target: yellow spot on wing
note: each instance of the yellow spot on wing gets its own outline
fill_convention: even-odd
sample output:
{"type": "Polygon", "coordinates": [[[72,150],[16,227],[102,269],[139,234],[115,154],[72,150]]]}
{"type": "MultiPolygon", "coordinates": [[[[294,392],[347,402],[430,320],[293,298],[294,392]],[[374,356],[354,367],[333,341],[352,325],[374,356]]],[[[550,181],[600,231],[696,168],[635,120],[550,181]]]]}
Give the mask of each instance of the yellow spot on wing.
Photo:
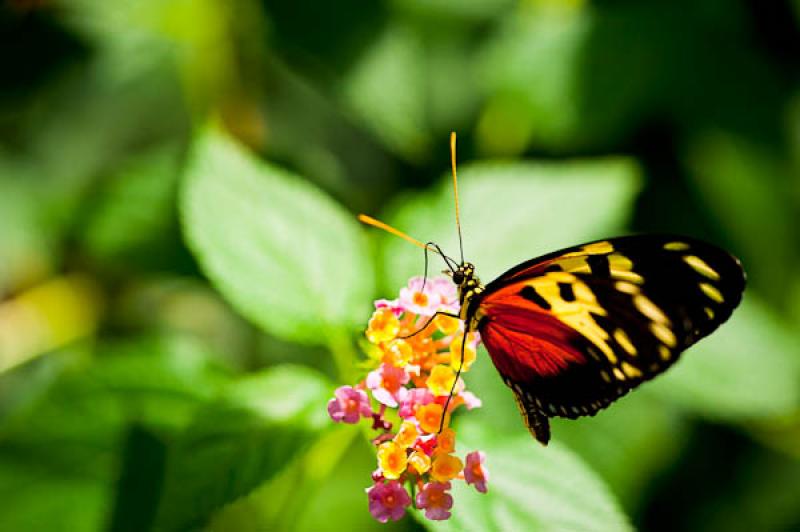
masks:
{"type": "Polygon", "coordinates": [[[717,288],[712,285],[708,283],[700,283],[700,288],[709,298],[718,303],[723,303],[724,299],[721,293],[717,288]]]}
{"type": "Polygon", "coordinates": [[[614,369],[613,367],[613,373],[616,378],[621,381],[625,381],[625,376],[620,369],[615,367],[614,369]]]}
{"type": "Polygon", "coordinates": [[[632,283],[625,281],[619,281],[615,283],[615,287],[618,291],[629,294],[637,294],[640,290],[638,286],[632,283]]]}
{"type": "Polygon", "coordinates": [[[721,276],[704,261],[695,255],[687,255],[683,257],[684,261],[697,272],[706,277],[712,280],[719,280],[721,276]]]}
{"type": "Polygon", "coordinates": [[[642,374],[640,370],[627,362],[623,361],[621,365],[622,369],[626,376],[630,378],[640,377],[642,374]]]}
{"type": "Polygon", "coordinates": [[[677,341],[675,336],[672,330],[668,327],[660,323],[654,322],[650,324],[650,329],[655,336],[663,343],[667,346],[673,348],[677,345],[677,341]]]}
{"type": "Polygon", "coordinates": [[[619,254],[613,254],[608,256],[610,274],[613,278],[625,280],[634,283],[642,284],[644,280],[642,276],[632,271],[633,269],[633,262],[626,256],[619,254]]]}
{"type": "Polygon", "coordinates": [[[616,329],[613,334],[616,341],[626,352],[632,356],[636,356],[637,352],[635,346],[631,342],[624,330],[620,329],[616,329]]]}
{"type": "Polygon", "coordinates": [[[561,298],[558,282],[563,282],[564,272],[550,272],[543,276],[532,279],[527,283],[535,289],[551,306],[550,311],[559,320],[577,331],[599,349],[612,364],[616,363],[616,356],[607,341],[609,337],[607,332],[598,325],[592,315],[607,315],[606,310],[598,303],[594,294],[586,284],[572,276],[572,285],[575,296],[575,301],[566,301],[561,298]]]}
{"type": "Polygon", "coordinates": [[[582,247],[582,251],[586,253],[591,255],[598,254],[604,254],[611,253],[614,249],[612,245],[607,241],[602,241],[586,245],[582,247]]]}
{"type": "Polygon", "coordinates": [[[573,256],[575,257],[566,258],[557,262],[565,271],[569,272],[590,274],[591,270],[589,266],[584,257],[578,256],[573,256]]]}
{"type": "Polygon", "coordinates": [[[704,310],[708,317],[708,318],[713,320],[714,316],[715,316],[714,312],[711,308],[707,307],[705,307],[704,310]]]}
{"type": "Polygon", "coordinates": [[[665,250],[676,251],[680,251],[684,250],[689,249],[689,245],[687,243],[676,241],[666,243],[663,247],[665,250]]]}
{"type": "Polygon", "coordinates": [[[648,298],[642,294],[634,295],[633,301],[636,308],[647,317],[654,322],[663,323],[669,323],[669,320],[660,308],[648,298]]]}
{"type": "Polygon", "coordinates": [[[670,359],[671,355],[671,353],[667,347],[663,345],[659,345],[659,353],[662,359],[666,361],[670,359]]]}

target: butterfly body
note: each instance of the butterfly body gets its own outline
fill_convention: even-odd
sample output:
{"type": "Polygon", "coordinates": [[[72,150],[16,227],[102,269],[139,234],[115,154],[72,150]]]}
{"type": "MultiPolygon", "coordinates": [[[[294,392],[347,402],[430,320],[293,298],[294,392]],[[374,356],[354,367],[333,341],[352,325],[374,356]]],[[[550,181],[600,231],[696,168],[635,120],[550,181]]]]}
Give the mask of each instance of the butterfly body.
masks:
{"type": "Polygon", "coordinates": [[[746,280],[738,259],[710,244],[683,237],[643,235],[597,241],[558,251],[520,264],[483,287],[471,263],[463,263],[452,274],[462,304],[460,315],[467,331],[477,330],[504,382],[512,389],[526,425],[539,441],[546,444],[550,439],[549,417],[575,418],[595,414],[627,392],[670,367],[687,348],[725,322],[740,301],[746,280]]]}

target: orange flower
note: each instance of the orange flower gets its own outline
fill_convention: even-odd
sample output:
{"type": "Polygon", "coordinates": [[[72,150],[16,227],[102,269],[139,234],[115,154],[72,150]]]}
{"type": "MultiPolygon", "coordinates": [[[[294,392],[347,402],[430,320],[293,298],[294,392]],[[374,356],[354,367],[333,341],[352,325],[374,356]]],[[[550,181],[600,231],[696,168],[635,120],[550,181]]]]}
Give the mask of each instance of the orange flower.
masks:
{"type": "Polygon", "coordinates": [[[380,445],[377,452],[379,466],[385,478],[390,479],[398,479],[407,468],[407,455],[405,449],[392,441],[388,441],[380,445]]]}
{"type": "Polygon", "coordinates": [[[431,469],[431,477],[435,480],[441,482],[446,482],[454,478],[460,473],[463,468],[463,464],[459,458],[449,454],[439,454],[434,458],[431,469]]]}
{"type": "Polygon", "coordinates": [[[419,433],[415,425],[409,421],[404,421],[401,425],[400,429],[394,439],[394,442],[402,448],[407,448],[413,445],[418,437],[419,433]]]}
{"type": "Polygon", "coordinates": [[[439,331],[448,336],[455,334],[459,329],[460,321],[459,319],[450,316],[444,315],[439,315],[433,320],[439,331]]]}
{"type": "Polygon", "coordinates": [[[394,314],[390,308],[380,308],[376,309],[369,321],[366,335],[369,341],[376,344],[389,341],[396,337],[400,329],[400,324],[398,319],[394,314]]]}
{"type": "MultiPolygon", "coordinates": [[[[443,413],[443,406],[436,403],[432,403],[418,407],[415,416],[422,430],[427,433],[436,433],[439,429],[443,413]]],[[[444,419],[444,427],[448,427],[450,416],[448,412],[444,419]]]]}
{"type": "Polygon", "coordinates": [[[407,460],[409,464],[418,474],[422,475],[430,469],[431,465],[431,459],[428,455],[423,452],[419,451],[414,451],[407,460]]]}
{"type": "Polygon", "coordinates": [[[449,394],[455,381],[455,373],[452,368],[444,365],[437,365],[432,368],[429,377],[426,382],[427,386],[434,395],[439,396],[445,396],[449,394]]]}
{"type": "Polygon", "coordinates": [[[442,429],[442,432],[437,435],[437,445],[434,452],[447,454],[453,452],[455,449],[455,437],[456,435],[454,430],[450,428],[442,429]]]}
{"type": "Polygon", "coordinates": [[[384,347],[383,361],[398,367],[405,367],[409,362],[414,354],[411,345],[403,339],[396,339],[387,343],[384,347]]]}
{"type": "MultiPolygon", "coordinates": [[[[474,345],[474,333],[468,333],[467,338],[467,343],[464,349],[464,360],[462,370],[462,372],[468,372],[477,357],[474,345]]],[[[461,362],[461,348],[463,337],[463,335],[457,335],[450,344],[450,364],[453,369],[457,370],[461,362]]]]}

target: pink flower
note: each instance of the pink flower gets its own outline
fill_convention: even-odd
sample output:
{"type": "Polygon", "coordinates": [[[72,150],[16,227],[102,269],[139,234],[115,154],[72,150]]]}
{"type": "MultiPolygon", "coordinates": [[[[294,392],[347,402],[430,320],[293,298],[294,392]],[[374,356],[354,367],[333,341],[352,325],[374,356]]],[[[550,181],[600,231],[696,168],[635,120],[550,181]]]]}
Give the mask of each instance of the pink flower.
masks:
{"type": "Polygon", "coordinates": [[[393,480],[385,483],[379,481],[367,490],[369,501],[369,510],[373,517],[381,523],[385,523],[390,519],[395,521],[400,519],[404,516],[406,508],[411,505],[411,498],[401,484],[397,481],[393,480]]]}
{"type": "Polygon", "coordinates": [[[472,410],[474,408],[479,408],[483,405],[481,399],[477,397],[474,393],[467,391],[462,391],[459,396],[464,400],[464,404],[468,410],[472,410]]]}
{"type": "Polygon", "coordinates": [[[482,493],[487,493],[487,483],[489,479],[489,472],[484,465],[485,459],[485,453],[478,450],[468,454],[466,458],[466,465],[464,469],[464,477],[467,484],[475,484],[476,489],[482,493]]]}
{"type": "Polygon", "coordinates": [[[447,492],[451,487],[451,482],[446,482],[442,483],[438,482],[429,482],[423,486],[423,489],[416,495],[416,504],[418,508],[424,509],[426,518],[433,520],[447,520],[451,515],[450,509],[453,507],[453,497],[447,492]]]}
{"type": "Polygon", "coordinates": [[[405,310],[402,306],[397,299],[394,300],[380,299],[373,302],[376,309],[384,308],[388,308],[392,311],[394,315],[399,317],[405,310]]]}
{"type": "Polygon", "coordinates": [[[403,400],[406,396],[408,391],[404,386],[410,379],[409,375],[403,368],[399,368],[392,365],[384,363],[375,370],[371,372],[367,375],[366,382],[367,387],[372,390],[372,395],[376,400],[385,405],[394,408],[398,406],[398,402],[403,400]]]}
{"type": "Polygon", "coordinates": [[[455,285],[449,280],[445,278],[430,279],[426,281],[423,277],[414,277],[409,280],[408,286],[400,289],[399,302],[406,310],[422,316],[431,316],[438,310],[445,310],[452,311],[452,303],[456,302],[455,285]]]}
{"type": "Polygon", "coordinates": [[[448,311],[449,312],[458,313],[460,309],[460,305],[459,305],[456,286],[450,278],[438,277],[431,280],[434,286],[434,291],[439,295],[440,301],[440,306],[438,310],[448,311]]]}
{"type": "Polygon", "coordinates": [[[358,422],[361,417],[370,417],[372,414],[372,409],[367,394],[362,390],[356,389],[350,386],[342,386],[336,389],[334,393],[335,397],[328,402],[328,412],[333,421],[353,424],[358,422]]]}
{"type": "Polygon", "coordinates": [[[435,397],[429,389],[425,388],[415,388],[408,390],[408,392],[400,403],[399,416],[404,419],[412,418],[415,416],[416,410],[419,406],[429,404],[434,401],[435,397]]]}

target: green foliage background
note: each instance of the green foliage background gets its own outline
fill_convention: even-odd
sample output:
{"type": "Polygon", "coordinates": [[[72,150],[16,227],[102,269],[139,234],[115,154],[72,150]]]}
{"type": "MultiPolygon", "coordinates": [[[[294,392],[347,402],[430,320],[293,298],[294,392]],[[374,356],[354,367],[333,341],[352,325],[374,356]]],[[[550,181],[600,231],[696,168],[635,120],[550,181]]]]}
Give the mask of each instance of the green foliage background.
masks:
{"type": "Polygon", "coordinates": [[[102,531],[421,530],[800,530],[800,45],[800,3],[746,0],[668,1],[498,0],[297,3],[286,0],[4,0],[0,5],[0,501],[0,530],[102,531]],[[741,257],[750,277],[743,304],[728,324],[687,353],[675,368],[594,418],[554,423],[554,443],[546,449],[531,441],[484,351],[467,379],[485,406],[458,421],[465,442],[488,453],[492,479],[488,496],[457,489],[453,520],[437,525],[412,518],[382,526],[369,517],[364,489],[376,464],[363,430],[331,424],[324,406],[335,386],[358,378],[362,334],[375,297],[393,297],[410,276],[421,274],[422,254],[406,243],[358,226],[354,214],[368,211],[419,238],[456,250],[447,142],[450,130],[458,131],[465,253],[486,281],[526,258],[590,239],[633,232],[677,232],[714,241],[741,257]]]}

